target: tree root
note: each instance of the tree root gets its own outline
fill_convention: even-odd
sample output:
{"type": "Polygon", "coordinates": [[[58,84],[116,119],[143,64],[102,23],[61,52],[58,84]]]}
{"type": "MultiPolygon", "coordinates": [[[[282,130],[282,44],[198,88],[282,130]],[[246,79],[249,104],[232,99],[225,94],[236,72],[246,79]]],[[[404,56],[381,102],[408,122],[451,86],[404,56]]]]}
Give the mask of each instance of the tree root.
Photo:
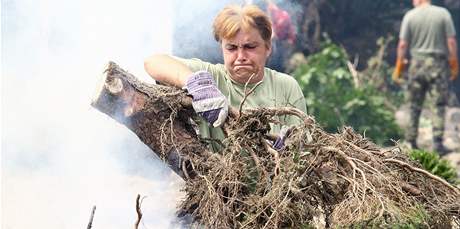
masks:
{"type": "Polygon", "coordinates": [[[430,178],[438,182],[439,182],[450,189],[456,193],[460,195],[460,190],[457,188],[453,186],[443,179],[437,176],[432,174],[425,170],[418,168],[412,166],[407,163],[394,159],[386,159],[382,160],[385,162],[389,162],[398,164],[413,171],[415,171],[421,173],[430,178]]]}

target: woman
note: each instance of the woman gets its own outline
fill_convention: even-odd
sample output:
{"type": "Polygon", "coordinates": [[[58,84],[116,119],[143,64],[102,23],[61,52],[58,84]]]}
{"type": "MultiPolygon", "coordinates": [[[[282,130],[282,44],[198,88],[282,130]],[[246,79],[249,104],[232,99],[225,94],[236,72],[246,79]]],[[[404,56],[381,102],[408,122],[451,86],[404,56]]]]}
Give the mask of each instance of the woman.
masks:
{"type": "MultiPolygon", "coordinates": [[[[215,18],[213,26],[215,39],[220,43],[223,55],[224,64],[212,64],[196,59],[185,59],[164,55],[155,55],[146,59],[144,64],[146,70],[154,79],[163,83],[187,89],[193,98],[193,106],[196,112],[208,122],[200,124],[200,136],[207,138],[222,139],[224,135],[219,127],[224,123],[227,116],[229,105],[238,107],[248,91],[257,85],[256,89],[248,96],[242,108],[273,107],[294,107],[306,112],[305,100],[301,90],[294,78],[286,74],[280,73],[264,67],[271,52],[272,25],[270,19],[261,9],[254,5],[245,6],[227,6],[215,18]]],[[[278,133],[283,125],[287,126],[299,123],[299,119],[293,116],[279,117],[280,125],[272,125],[272,133],[278,133]]]]}

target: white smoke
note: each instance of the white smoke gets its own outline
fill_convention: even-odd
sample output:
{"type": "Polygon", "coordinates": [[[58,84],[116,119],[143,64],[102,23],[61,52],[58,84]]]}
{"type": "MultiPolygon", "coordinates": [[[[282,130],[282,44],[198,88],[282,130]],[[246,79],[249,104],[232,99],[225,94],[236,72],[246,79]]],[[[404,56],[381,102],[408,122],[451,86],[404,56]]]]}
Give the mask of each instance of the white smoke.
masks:
{"type": "Polygon", "coordinates": [[[131,228],[136,220],[135,201],[137,193],[146,196],[142,204],[143,222],[139,228],[175,228],[175,206],[183,195],[180,191],[182,184],[179,178],[163,165],[138,138],[125,127],[89,106],[99,75],[107,61],[112,60],[141,79],[150,80],[143,69],[143,59],[154,52],[171,52],[172,7],[169,2],[146,1],[86,0],[75,1],[67,0],[2,0],[2,73],[1,77],[2,115],[1,157],[2,161],[2,219],[1,228],[9,229],[34,228],[86,228],[93,205],[97,205],[92,228],[131,228]]]}

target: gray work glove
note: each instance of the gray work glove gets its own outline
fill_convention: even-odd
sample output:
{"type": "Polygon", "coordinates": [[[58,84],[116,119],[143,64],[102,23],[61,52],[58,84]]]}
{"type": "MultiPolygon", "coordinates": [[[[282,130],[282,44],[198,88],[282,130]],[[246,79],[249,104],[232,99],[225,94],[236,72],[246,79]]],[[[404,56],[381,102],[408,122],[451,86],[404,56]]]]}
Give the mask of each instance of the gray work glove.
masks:
{"type": "Polygon", "coordinates": [[[277,138],[273,144],[273,148],[278,151],[285,147],[285,141],[287,137],[290,133],[291,132],[291,128],[286,126],[283,126],[281,129],[279,134],[277,138]]]}
{"type": "Polygon", "coordinates": [[[209,123],[215,127],[219,127],[224,123],[226,118],[228,114],[228,109],[229,103],[225,96],[221,93],[216,84],[213,78],[209,72],[205,71],[199,71],[192,74],[188,79],[184,87],[193,98],[192,105],[195,111],[201,116],[209,123]]]}

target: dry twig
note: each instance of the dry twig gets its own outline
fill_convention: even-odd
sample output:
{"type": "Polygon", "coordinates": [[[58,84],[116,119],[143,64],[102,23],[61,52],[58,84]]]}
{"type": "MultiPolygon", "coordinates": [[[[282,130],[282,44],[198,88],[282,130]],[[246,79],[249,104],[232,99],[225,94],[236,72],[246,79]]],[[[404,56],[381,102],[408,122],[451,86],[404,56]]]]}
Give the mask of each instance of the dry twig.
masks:
{"type": "Polygon", "coordinates": [[[90,217],[89,222],[87,226],[87,229],[91,229],[92,227],[92,225],[95,213],[96,207],[97,206],[93,206],[90,217]]]}
{"type": "Polygon", "coordinates": [[[134,226],[134,229],[138,229],[140,223],[143,216],[142,212],[141,211],[141,206],[142,202],[145,197],[144,196],[141,200],[141,197],[139,193],[136,198],[136,207],[137,219],[134,226]]]}

